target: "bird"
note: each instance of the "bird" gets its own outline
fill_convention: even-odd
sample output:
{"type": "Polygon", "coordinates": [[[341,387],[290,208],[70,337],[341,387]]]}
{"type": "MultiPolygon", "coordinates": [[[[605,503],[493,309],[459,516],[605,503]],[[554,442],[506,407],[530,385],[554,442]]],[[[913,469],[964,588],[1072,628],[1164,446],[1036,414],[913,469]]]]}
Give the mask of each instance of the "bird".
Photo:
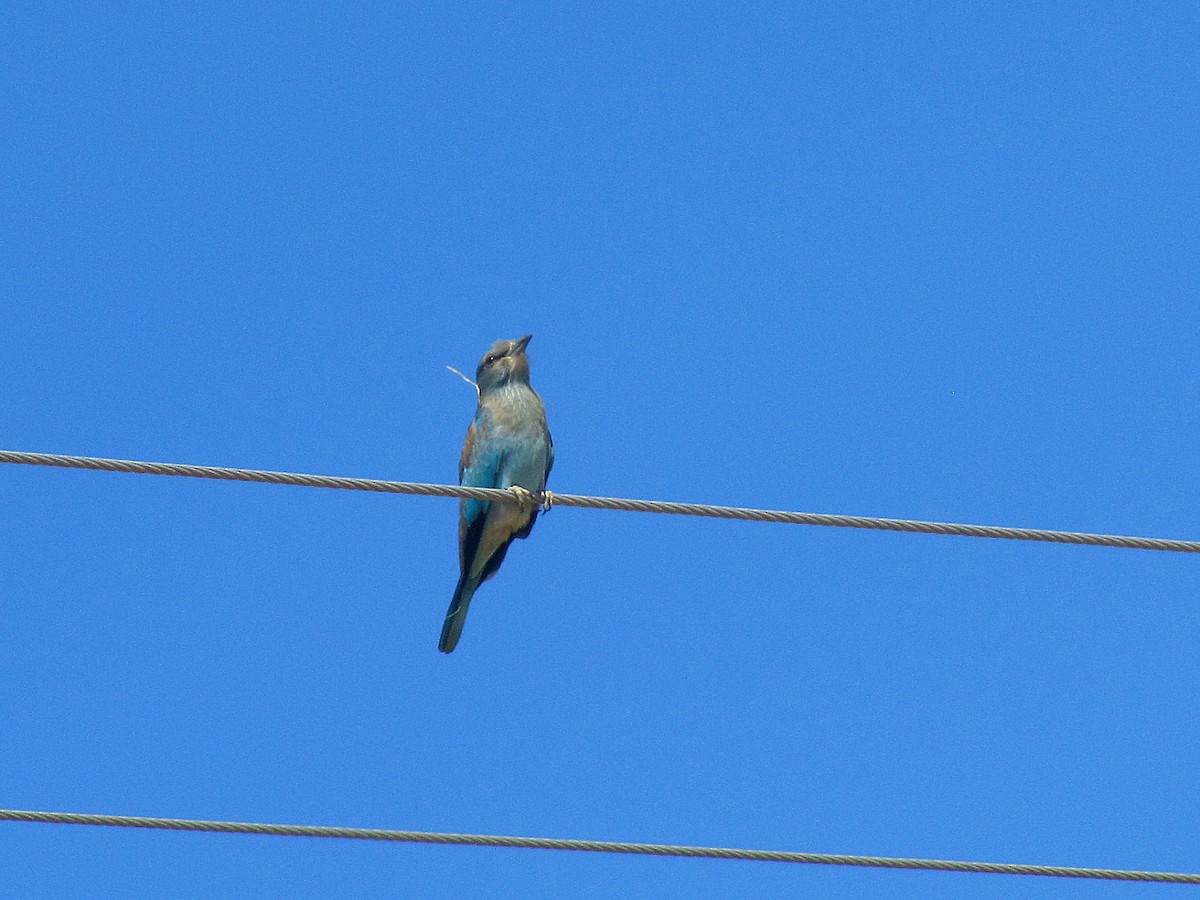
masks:
{"type": "Polygon", "coordinates": [[[457,647],[472,597],[480,585],[496,574],[513,540],[528,538],[540,511],[536,497],[548,507],[549,493],[544,490],[554,459],[553,441],[547,426],[543,402],[529,384],[529,364],[525,351],[533,335],[527,334],[514,340],[496,340],[487,350],[475,371],[478,402],[474,417],[468,428],[459,461],[459,483],[464,486],[509,489],[518,495],[518,503],[461,498],[458,523],[460,576],[445,618],[439,642],[439,651],[449,654],[457,647]]]}

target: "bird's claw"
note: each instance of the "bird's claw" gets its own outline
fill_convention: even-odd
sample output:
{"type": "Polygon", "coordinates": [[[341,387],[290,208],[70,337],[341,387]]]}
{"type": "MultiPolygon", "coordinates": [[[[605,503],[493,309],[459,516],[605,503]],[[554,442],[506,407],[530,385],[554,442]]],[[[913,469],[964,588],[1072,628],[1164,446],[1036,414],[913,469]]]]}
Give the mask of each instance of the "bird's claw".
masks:
{"type": "Polygon", "coordinates": [[[519,485],[512,485],[507,489],[517,497],[518,503],[522,510],[526,509],[534,503],[533,496],[527,489],[519,485]]]}
{"type": "Polygon", "coordinates": [[[541,505],[543,513],[548,513],[553,505],[554,499],[553,491],[548,490],[543,490],[541,494],[541,505]]]}

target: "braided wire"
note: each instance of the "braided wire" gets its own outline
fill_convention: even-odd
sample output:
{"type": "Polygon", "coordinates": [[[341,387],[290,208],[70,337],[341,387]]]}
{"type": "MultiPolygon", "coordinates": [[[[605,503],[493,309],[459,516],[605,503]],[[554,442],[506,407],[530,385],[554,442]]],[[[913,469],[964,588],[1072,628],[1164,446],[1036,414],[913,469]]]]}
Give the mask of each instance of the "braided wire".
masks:
{"type": "MultiPolygon", "coordinates": [[[[813,513],[553,493],[534,498],[568,507],[696,516],[764,522],[949,535],[1176,552],[1200,553],[1200,541],[1169,539],[983,525],[813,513]]],[[[60,455],[0,450],[0,463],[7,463],[277,484],[401,494],[454,497],[516,503],[522,500],[509,490],[426,483],[392,481],[259,470],[60,455]]]]}
{"type": "Polygon", "coordinates": [[[880,868],[906,869],[1185,884],[1200,884],[1200,874],[1168,872],[892,857],[885,857],[640,843],[341,827],[257,823],[0,809],[0,820],[183,831],[367,840],[417,843],[579,851],[677,857],[724,859],[880,868]]]}

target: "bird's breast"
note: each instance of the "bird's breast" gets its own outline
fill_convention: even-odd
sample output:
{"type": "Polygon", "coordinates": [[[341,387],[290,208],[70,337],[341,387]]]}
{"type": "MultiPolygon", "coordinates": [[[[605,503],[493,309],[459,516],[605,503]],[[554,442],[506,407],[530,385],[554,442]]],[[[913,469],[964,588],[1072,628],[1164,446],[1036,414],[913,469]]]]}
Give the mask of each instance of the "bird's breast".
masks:
{"type": "MultiPolygon", "coordinates": [[[[477,423],[485,432],[484,439],[489,447],[497,452],[502,461],[498,487],[521,486],[531,491],[541,491],[544,487],[545,473],[549,456],[549,439],[542,402],[530,388],[522,386],[505,390],[488,399],[486,421],[477,423]]],[[[477,433],[476,442],[481,439],[477,433]]]]}

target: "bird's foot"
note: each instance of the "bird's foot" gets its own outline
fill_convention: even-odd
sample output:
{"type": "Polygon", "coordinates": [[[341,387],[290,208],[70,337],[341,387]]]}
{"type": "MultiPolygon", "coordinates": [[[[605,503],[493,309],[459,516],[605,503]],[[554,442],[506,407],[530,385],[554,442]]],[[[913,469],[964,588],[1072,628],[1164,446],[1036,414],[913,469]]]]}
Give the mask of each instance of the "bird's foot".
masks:
{"type": "Polygon", "coordinates": [[[534,499],[532,494],[525,488],[519,485],[512,485],[507,489],[516,496],[518,500],[518,504],[523,511],[528,509],[532,505],[534,505],[534,499]]]}
{"type": "Polygon", "coordinates": [[[554,499],[553,491],[548,490],[543,490],[541,494],[541,505],[543,513],[548,513],[553,505],[554,499]]]}

